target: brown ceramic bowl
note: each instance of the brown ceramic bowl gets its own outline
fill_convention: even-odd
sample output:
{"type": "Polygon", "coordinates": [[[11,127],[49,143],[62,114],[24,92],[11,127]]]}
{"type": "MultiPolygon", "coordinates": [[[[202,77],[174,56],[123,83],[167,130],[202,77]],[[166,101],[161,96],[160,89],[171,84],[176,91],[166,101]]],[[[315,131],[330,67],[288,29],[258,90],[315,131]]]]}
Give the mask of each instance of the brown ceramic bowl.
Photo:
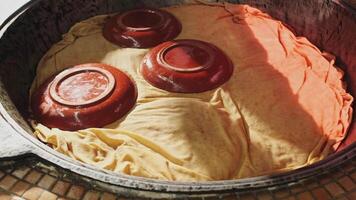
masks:
{"type": "Polygon", "coordinates": [[[181,31],[181,25],[179,21],[171,14],[165,11],[157,9],[136,9],[121,13],[112,17],[108,20],[104,26],[103,32],[103,36],[109,41],[113,43],[123,47],[144,48],[152,47],[162,42],[174,39],[181,31]]]}
{"type": "Polygon", "coordinates": [[[31,108],[35,118],[39,122],[49,127],[58,128],[65,130],[75,130],[93,127],[101,127],[118,119],[124,115],[134,106],[136,99],[136,92],[134,84],[128,76],[119,70],[109,65],[96,63],[92,63],[75,66],[67,69],[48,80],[32,95],[31,102],[31,108]]]}
{"type": "Polygon", "coordinates": [[[165,42],[152,49],[144,58],[141,67],[141,72],[146,80],[154,86],[161,89],[173,92],[184,93],[204,92],[215,88],[226,82],[231,76],[233,72],[233,66],[231,60],[225,55],[223,51],[211,44],[206,42],[197,40],[185,39],[165,42]]]}
{"type": "MultiPolygon", "coordinates": [[[[37,167],[42,166],[46,173],[55,167],[61,170],[59,176],[83,184],[88,190],[97,189],[114,193],[118,196],[133,199],[190,199],[207,199],[262,198],[270,195],[270,199],[283,198],[292,198],[301,199],[305,196],[314,197],[314,192],[308,186],[316,184],[322,186],[341,182],[333,182],[344,175],[347,181],[355,171],[356,149],[356,111],[343,146],[324,160],[302,168],[278,174],[233,180],[225,180],[205,182],[190,182],[164,181],[132,176],[128,176],[105,170],[72,159],[58,152],[44,144],[34,137],[33,132],[28,123],[28,92],[35,75],[37,64],[51,46],[60,40],[62,35],[66,33],[75,23],[96,15],[118,12],[141,7],[153,7],[158,8],[183,4],[190,1],[184,0],[109,0],[75,1],[58,0],[54,1],[42,0],[32,0],[23,7],[17,11],[0,26],[0,152],[0,166],[9,166],[9,162],[18,164],[27,158],[37,167]],[[280,196],[285,194],[290,196],[280,196]]],[[[321,1],[317,0],[297,0],[293,1],[279,0],[251,0],[237,1],[229,1],[229,3],[245,3],[260,9],[293,28],[296,35],[306,37],[321,50],[333,53],[337,57],[336,64],[342,68],[345,74],[349,92],[356,97],[356,10],[342,0],[321,1]]],[[[350,197],[355,194],[353,188],[348,194],[335,192],[335,198],[350,197]]],[[[356,110],[355,103],[352,108],[356,110]]],[[[12,176],[11,171],[7,176],[12,176]]]]}

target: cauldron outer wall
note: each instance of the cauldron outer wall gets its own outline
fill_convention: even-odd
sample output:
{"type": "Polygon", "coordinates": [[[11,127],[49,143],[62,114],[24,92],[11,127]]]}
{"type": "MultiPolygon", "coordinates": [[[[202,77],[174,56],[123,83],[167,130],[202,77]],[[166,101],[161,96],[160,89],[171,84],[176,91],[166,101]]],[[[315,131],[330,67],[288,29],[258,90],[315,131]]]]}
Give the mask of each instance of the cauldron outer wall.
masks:
{"type": "MultiPolygon", "coordinates": [[[[32,131],[25,120],[28,115],[28,92],[35,75],[38,62],[48,49],[55,43],[61,40],[61,36],[65,33],[77,22],[96,15],[111,13],[142,6],[161,7],[190,2],[189,0],[89,0],[37,0],[37,2],[22,15],[9,27],[0,40],[0,101],[6,110],[16,122],[31,135],[32,131]]],[[[322,50],[327,51],[337,56],[337,64],[345,70],[349,89],[352,94],[356,94],[356,11],[350,7],[337,1],[311,0],[242,0],[240,1],[228,1],[232,3],[245,3],[256,7],[268,13],[272,16],[282,21],[293,29],[297,35],[305,36],[322,50]]],[[[355,135],[356,125],[354,121],[349,134],[355,135]]]]}
{"type": "MultiPolygon", "coordinates": [[[[17,19],[6,32],[0,41],[0,76],[7,92],[18,110],[26,118],[28,115],[28,91],[36,72],[36,67],[40,59],[52,45],[60,40],[62,35],[68,31],[76,22],[86,19],[92,16],[120,11],[142,6],[157,7],[163,7],[188,2],[184,0],[151,1],[147,0],[85,0],[81,1],[67,0],[47,1],[40,1],[29,9],[26,13],[17,19]]],[[[337,64],[345,70],[349,89],[354,95],[356,92],[356,11],[351,8],[335,2],[320,0],[293,0],[288,1],[282,0],[244,0],[240,1],[228,1],[232,3],[245,3],[257,7],[283,22],[292,28],[296,34],[305,36],[322,50],[327,51],[337,56],[337,64]]]]}

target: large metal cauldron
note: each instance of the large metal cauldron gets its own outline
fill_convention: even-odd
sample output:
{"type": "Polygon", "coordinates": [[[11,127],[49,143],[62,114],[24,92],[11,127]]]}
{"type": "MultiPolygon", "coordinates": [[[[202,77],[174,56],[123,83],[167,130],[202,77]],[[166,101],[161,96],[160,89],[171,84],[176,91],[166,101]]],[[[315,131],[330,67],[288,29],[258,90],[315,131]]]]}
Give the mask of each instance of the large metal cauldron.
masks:
{"type": "MultiPolygon", "coordinates": [[[[107,190],[124,193],[130,196],[161,198],[174,197],[201,197],[211,196],[216,197],[224,193],[239,193],[247,190],[252,191],[261,188],[276,186],[294,182],[304,178],[311,177],[328,169],[355,159],[356,155],[356,123],[354,119],[349,131],[347,139],[340,150],[322,161],[307,167],[274,176],[267,176],[237,180],[191,183],[160,181],[143,178],[121,175],[98,169],[92,166],[77,162],[61,154],[56,152],[39,141],[32,135],[32,131],[27,122],[28,93],[30,85],[34,77],[37,64],[46,51],[56,42],[61,39],[61,35],[67,32],[69,28],[77,22],[96,15],[120,11],[144,6],[155,7],[162,7],[189,2],[185,0],[61,0],[33,0],[16,12],[1,26],[0,55],[0,113],[0,165],[17,160],[24,157],[37,157],[45,163],[51,165],[55,165],[65,169],[65,173],[92,184],[98,185],[107,190]]],[[[306,36],[312,43],[316,44],[319,48],[330,52],[337,56],[337,64],[345,70],[350,92],[355,96],[356,92],[356,10],[343,1],[333,0],[242,0],[229,2],[236,3],[246,3],[261,9],[292,27],[298,35],[306,36]]]]}

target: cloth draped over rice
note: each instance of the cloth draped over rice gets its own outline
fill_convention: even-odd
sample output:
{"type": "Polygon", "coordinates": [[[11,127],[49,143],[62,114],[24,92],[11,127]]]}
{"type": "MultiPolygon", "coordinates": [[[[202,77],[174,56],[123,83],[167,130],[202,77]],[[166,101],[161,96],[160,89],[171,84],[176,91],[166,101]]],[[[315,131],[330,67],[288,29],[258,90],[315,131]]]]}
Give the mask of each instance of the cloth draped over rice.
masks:
{"type": "Polygon", "coordinates": [[[50,129],[40,124],[35,125],[35,135],[56,150],[77,160],[105,169],[130,175],[166,180],[195,181],[236,179],[280,172],[301,167],[325,158],[344,138],[352,116],[351,103],[353,99],[345,90],[345,86],[342,80],[343,72],[334,65],[334,56],[320,51],[304,37],[297,37],[283,24],[257,9],[244,5],[221,4],[213,5],[203,5],[199,4],[163,8],[178,18],[182,24],[182,32],[177,39],[196,39],[213,43],[225,52],[234,63],[234,73],[231,79],[219,88],[202,93],[188,94],[171,93],[153,87],[143,79],[139,70],[140,62],[149,49],[121,48],[105,40],[102,35],[102,27],[108,16],[99,16],[77,23],[63,36],[63,40],[54,45],[42,59],[37,70],[37,75],[31,89],[33,91],[50,76],[70,66],[90,62],[100,62],[112,65],[127,73],[134,80],[138,90],[138,102],[134,109],[124,118],[103,128],[93,128],[72,132],[50,129]]]}

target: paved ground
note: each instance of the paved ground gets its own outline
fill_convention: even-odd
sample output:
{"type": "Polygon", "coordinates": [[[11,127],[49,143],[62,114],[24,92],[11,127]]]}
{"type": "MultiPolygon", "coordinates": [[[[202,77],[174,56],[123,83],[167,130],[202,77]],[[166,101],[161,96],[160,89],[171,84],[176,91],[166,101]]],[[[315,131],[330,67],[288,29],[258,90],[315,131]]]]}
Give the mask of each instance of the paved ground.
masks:
{"type": "MultiPolygon", "coordinates": [[[[22,199],[37,200],[74,199],[97,200],[125,199],[123,194],[114,194],[106,192],[98,188],[94,188],[87,185],[78,183],[65,176],[55,169],[50,170],[40,164],[33,164],[29,165],[24,163],[10,166],[6,168],[0,169],[0,200],[6,200],[10,199],[17,200],[22,199]]],[[[312,179],[300,181],[291,185],[287,185],[281,188],[271,188],[262,190],[254,193],[240,194],[231,194],[224,199],[248,199],[257,200],[280,199],[286,199],[291,200],[295,199],[304,200],[315,199],[320,200],[329,199],[352,200],[356,200],[356,159],[344,165],[330,171],[330,173],[321,175],[312,179]]],[[[4,20],[19,7],[30,0],[5,0],[0,2],[0,23],[4,20]]],[[[352,6],[356,7],[356,0],[345,0],[352,6]]]]}
{"type": "MultiPolygon", "coordinates": [[[[36,161],[26,162],[9,166],[0,170],[0,200],[4,200],[11,199],[15,200],[22,199],[37,200],[74,199],[97,200],[106,200],[125,199],[123,194],[114,194],[106,192],[99,188],[93,188],[92,186],[78,183],[70,178],[66,176],[54,167],[49,167],[36,161]]],[[[282,188],[273,188],[263,189],[254,193],[238,194],[229,194],[225,199],[238,199],[259,200],[286,199],[291,200],[295,199],[302,200],[324,200],[329,199],[352,200],[356,200],[356,159],[344,164],[339,167],[312,179],[302,181],[289,185],[282,186],[282,188]]]]}

